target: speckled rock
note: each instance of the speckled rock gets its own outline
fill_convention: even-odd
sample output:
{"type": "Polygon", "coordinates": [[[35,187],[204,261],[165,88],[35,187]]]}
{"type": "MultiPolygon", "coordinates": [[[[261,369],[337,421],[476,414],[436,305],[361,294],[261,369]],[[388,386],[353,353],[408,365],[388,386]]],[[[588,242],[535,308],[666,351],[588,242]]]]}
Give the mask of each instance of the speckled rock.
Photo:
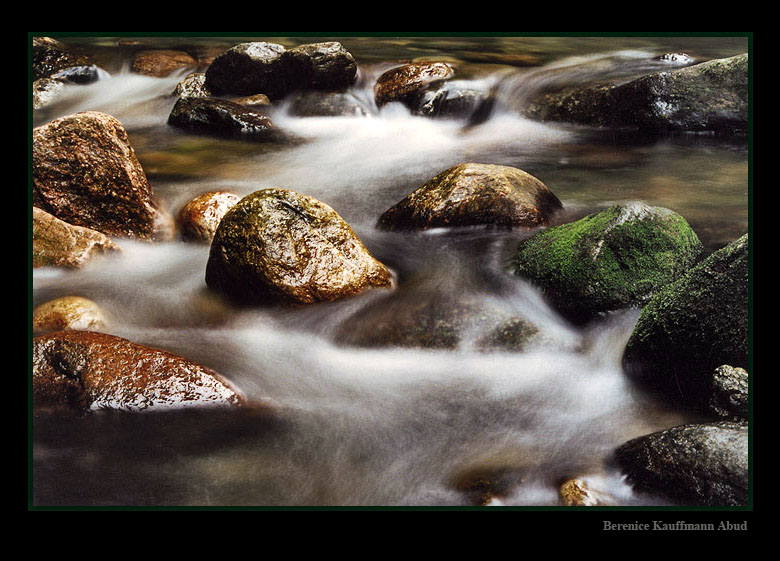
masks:
{"type": "Polygon", "coordinates": [[[434,63],[418,63],[405,65],[391,69],[384,73],[378,78],[374,88],[375,100],[378,108],[390,102],[400,102],[413,109],[417,107],[418,98],[425,89],[444,80],[452,78],[455,74],[453,68],[448,64],[440,62],[434,63]]]}
{"type": "Polygon", "coordinates": [[[598,506],[602,504],[597,495],[594,493],[586,482],[580,479],[570,479],[563,483],[559,490],[559,495],[564,506],[598,506]]]}
{"type": "Polygon", "coordinates": [[[49,77],[60,69],[75,66],[89,65],[91,62],[88,57],[75,54],[67,47],[62,43],[54,39],[47,37],[34,37],[32,41],[33,45],[33,80],[49,77]]]}
{"type": "Polygon", "coordinates": [[[520,226],[529,228],[548,224],[553,213],[562,207],[561,202],[540,180],[514,167],[469,163],[459,165],[442,172],[387,211],[379,218],[378,227],[389,230],[430,229],[428,228],[481,225],[504,227],[520,226]]]}
{"type": "Polygon", "coordinates": [[[603,312],[642,305],[659,289],[682,276],[696,261],[702,251],[702,244],[685,219],[669,209],[634,203],[629,205],[615,206],[572,223],[552,227],[522,241],[511,264],[514,273],[527,279],[540,287],[548,300],[570,320],[578,322],[586,321],[603,312]]]}
{"type": "Polygon", "coordinates": [[[682,277],[656,294],[643,309],[624,353],[623,366],[630,375],[650,388],[661,392],[670,398],[690,406],[706,409],[711,393],[712,372],[720,366],[726,364],[742,368],[748,368],[748,234],[715,252],[691,269],[682,277]]]}
{"type": "Polygon", "coordinates": [[[744,369],[723,365],[714,370],[712,382],[712,395],[709,402],[710,411],[720,418],[732,420],[747,419],[749,411],[749,379],[748,372],[744,369]]]}
{"type": "Polygon", "coordinates": [[[33,100],[33,110],[41,109],[54,102],[59,97],[63,90],[65,85],[62,81],[57,80],[50,78],[42,78],[33,82],[32,86],[33,100]]]}
{"type": "Polygon", "coordinates": [[[33,207],[33,268],[49,266],[72,268],[78,268],[83,266],[94,257],[109,252],[120,250],[107,236],[94,230],[69,224],[40,209],[33,207]]]}
{"type": "Polygon", "coordinates": [[[33,310],[32,319],[33,330],[36,334],[55,331],[74,330],[96,331],[106,326],[106,319],[100,307],[93,301],[85,298],[74,296],[65,296],[47,302],[38,306],[33,310]]]}
{"type": "Polygon", "coordinates": [[[33,204],[38,207],[71,224],[87,227],[109,235],[143,239],[166,239],[171,235],[172,218],[158,206],[141,165],[120,122],[110,115],[92,111],[59,118],[33,130],[33,204]]]}
{"type": "Polygon", "coordinates": [[[289,113],[294,116],[305,117],[332,116],[366,116],[369,112],[356,97],[349,93],[333,92],[324,92],[310,91],[295,95],[291,101],[289,108],[289,113]]]}
{"type": "Polygon", "coordinates": [[[198,63],[192,56],[183,51],[169,50],[149,50],[136,53],[132,65],[132,71],[144,75],[156,77],[163,77],[167,76],[173,72],[179,70],[196,67],[198,63]]]}
{"type": "Polygon", "coordinates": [[[205,84],[205,73],[192,73],[187,76],[180,82],[179,82],[174,90],[173,95],[178,97],[199,98],[207,98],[212,97],[213,94],[208,89],[205,84]]]}
{"type": "Polygon", "coordinates": [[[745,506],[748,500],[748,423],[719,423],[684,425],[631,440],[618,448],[615,453],[616,460],[628,476],[628,480],[637,491],[664,495],[682,505],[721,506],[745,506]]]}
{"type": "Polygon", "coordinates": [[[277,301],[308,303],[333,300],[358,293],[371,287],[390,287],[391,275],[387,268],[371,256],[346,222],[329,206],[308,196],[282,189],[265,189],[249,195],[229,210],[218,226],[212,245],[206,270],[206,282],[209,287],[237,301],[249,303],[261,303],[277,301]]]}
{"type": "Polygon", "coordinates": [[[81,412],[104,409],[118,409],[130,411],[141,411],[199,406],[214,406],[231,407],[243,404],[243,397],[216,372],[168,352],[140,345],[112,335],[83,331],[62,331],[33,338],[33,403],[36,408],[67,408],[81,412]]]}
{"type": "Polygon", "coordinates": [[[211,98],[206,99],[187,97],[182,97],[177,102],[169,115],[168,124],[172,126],[196,133],[261,142],[281,142],[291,138],[278,129],[269,117],[245,106],[226,100],[211,98]]]}
{"type": "Polygon", "coordinates": [[[220,221],[228,211],[232,207],[242,199],[239,195],[226,191],[213,191],[199,195],[183,206],[178,214],[177,220],[181,237],[185,240],[211,243],[220,221]]]}

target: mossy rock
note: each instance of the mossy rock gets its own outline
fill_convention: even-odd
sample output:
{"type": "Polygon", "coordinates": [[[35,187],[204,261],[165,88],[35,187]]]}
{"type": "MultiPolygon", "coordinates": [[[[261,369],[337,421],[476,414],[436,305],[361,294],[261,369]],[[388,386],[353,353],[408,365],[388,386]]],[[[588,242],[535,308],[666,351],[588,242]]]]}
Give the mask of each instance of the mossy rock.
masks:
{"type": "Polygon", "coordinates": [[[696,261],[702,251],[702,244],[685,219],[669,209],[634,203],[608,209],[585,217],[575,222],[546,229],[522,242],[510,265],[515,274],[526,278],[540,287],[547,298],[565,317],[580,324],[604,312],[643,305],[660,288],[682,276],[696,261]]]}
{"type": "Polygon", "coordinates": [[[624,368],[635,378],[675,399],[695,407],[705,407],[710,395],[712,371],[725,364],[746,369],[748,365],[748,234],[715,252],[676,281],[657,293],[643,309],[636,326],[627,344],[623,359],[624,368]]]}

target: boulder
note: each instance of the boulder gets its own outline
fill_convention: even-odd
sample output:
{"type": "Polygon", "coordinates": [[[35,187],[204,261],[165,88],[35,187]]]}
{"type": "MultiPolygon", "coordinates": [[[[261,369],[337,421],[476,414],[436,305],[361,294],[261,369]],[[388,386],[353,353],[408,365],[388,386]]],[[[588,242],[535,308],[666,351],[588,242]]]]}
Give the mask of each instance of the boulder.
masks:
{"type": "Polygon", "coordinates": [[[65,83],[83,85],[92,83],[98,81],[100,71],[98,67],[94,65],[80,66],[67,67],[57,71],[50,76],[51,79],[58,80],[65,83]]]}
{"type": "Polygon", "coordinates": [[[552,214],[563,206],[561,202],[541,181],[521,170],[513,167],[484,164],[467,163],[455,166],[439,174],[384,213],[379,219],[378,228],[390,230],[422,230],[438,227],[485,225],[510,228],[516,226],[528,228],[547,225],[552,214]]]}
{"type": "Polygon", "coordinates": [[[602,505],[602,501],[586,482],[580,479],[574,479],[566,480],[561,486],[559,490],[559,496],[564,506],[598,506],[602,505]]]}
{"type": "Polygon", "coordinates": [[[526,112],[530,117],[545,121],[562,121],[600,127],[631,128],[653,132],[676,131],[711,131],[723,133],[743,133],[747,131],[748,119],[748,54],[715,60],[682,68],[647,75],[623,84],[606,84],[544,94],[531,102],[526,112]]]}
{"type": "Polygon", "coordinates": [[[454,76],[454,70],[450,65],[442,62],[418,63],[408,64],[391,69],[379,76],[374,88],[376,106],[380,107],[391,102],[400,102],[412,109],[417,108],[419,96],[428,88],[454,76]]]}
{"type": "Polygon", "coordinates": [[[37,333],[70,330],[78,330],[95,331],[103,328],[106,324],[105,316],[99,306],[94,302],[85,298],[73,296],[65,296],[47,302],[38,306],[33,310],[32,319],[33,332],[37,333]]]}
{"type": "Polygon", "coordinates": [[[32,361],[33,403],[36,408],[66,408],[81,412],[108,409],[135,411],[157,410],[198,406],[215,406],[230,407],[243,405],[243,397],[216,372],[168,352],[148,347],[111,335],[85,331],[62,331],[33,338],[32,361]]]}
{"type": "Polygon", "coordinates": [[[231,138],[262,142],[279,142],[287,140],[288,136],[275,126],[269,117],[257,111],[234,102],[221,99],[207,98],[182,97],[177,101],[170,114],[168,120],[169,125],[191,132],[231,138]]]}
{"type": "Polygon", "coordinates": [[[143,239],[164,239],[170,235],[172,218],[157,205],[144,172],[129,141],[127,134],[120,122],[110,115],[92,111],[66,116],[33,129],[33,204],[70,224],[87,227],[109,235],[143,239]]]}
{"type": "Polygon", "coordinates": [[[712,394],[709,401],[709,408],[711,412],[721,419],[730,420],[747,419],[749,411],[749,378],[746,369],[723,365],[714,370],[712,381],[712,394]]]}
{"type": "Polygon", "coordinates": [[[49,266],[72,268],[78,268],[83,266],[95,256],[114,251],[120,251],[118,247],[104,234],[88,228],[71,225],[38,208],[33,207],[33,250],[32,255],[34,268],[49,266]]]}
{"type": "Polygon", "coordinates": [[[233,300],[248,303],[261,303],[277,301],[308,303],[333,300],[358,293],[370,287],[390,287],[392,275],[384,265],[372,257],[348,225],[332,208],[313,198],[291,191],[279,189],[265,189],[249,195],[229,210],[218,226],[211,248],[206,270],[206,282],[209,287],[233,300]]]}
{"type": "Polygon", "coordinates": [[[212,97],[212,94],[205,85],[205,73],[193,73],[185,77],[182,81],[178,83],[173,93],[176,97],[201,98],[207,98],[212,97]]]}
{"type": "Polygon", "coordinates": [[[50,78],[41,78],[34,81],[32,85],[33,103],[33,109],[38,110],[48,106],[56,100],[62,92],[65,86],[63,82],[50,78]]]}
{"type": "Polygon", "coordinates": [[[231,208],[242,198],[237,195],[226,191],[213,191],[199,195],[184,205],[179,212],[177,220],[181,236],[184,240],[210,243],[221,220],[227,212],[231,208]]]}
{"type": "Polygon", "coordinates": [[[712,254],[675,282],[658,292],[643,309],[625,350],[622,363],[629,374],[649,387],[689,406],[706,408],[711,392],[712,371],[725,364],[743,368],[748,368],[748,234],[712,254]]]}
{"type": "Polygon", "coordinates": [[[300,80],[303,89],[326,90],[330,91],[346,89],[355,82],[357,74],[357,63],[351,54],[338,42],[325,42],[319,43],[302,45],[288,51],[283,56],[292,60],[297,68],[296,72],[301,74],[300,80]]]}
{"type": "Polygon", "coordinates": [[[534,324],[520,318],[513,318],[503,323],[489,332],[486,336],[482,337],[477,343],[478,348],[485,351],[497,350],[506,351],[522,351],[533,345],[545,340],[545,337],[534,324]]]}
{"type": "Polygon", "coordinates": [[[336,116],[368,116],[368,111],[356,97],[348,93],[308,91],[300,93],[294,96],[289,107],[289,113],[294,116],[303,117],[336,116]]]}
{"type": "Polygon", "coordinates": [[[421,115],[431,117],[468,119],[480,112],[484,112],[486,106],[492,107],[494,100],[485,92],[463,87],[455,88],[446,86],[441,88],[424,91],[419,97],[415,112],[421,115]]]}
{"type": "Polygon", "coordinates": [[[659,289],[682,276],[696,261],[702,251],[702,244],[685,219],[669,209],[634,203],[610,208],[571,223],[549,228],[521,242],[511,264],[514,273],[525,278],[540,287],[546,298],[567,318],[578,323],[587,321],[603,312],[643,305],[659,289]]]}
{"type": "Polygon", "coordinates": [[[143,75],[157,77],[163,77],[167,76],[173,72],[181,69],[196,67],[198,63],[192,56],[185,52],[174,50],[149,50],[136,53],[132,65],[132,71],[143,75]]]}
{"type": "Polygon", "coordinates": [[[57,40],[47,37],[33,37],[33,61],[32,65],[33,73],[33,80],[49,77],[57,71],[68,67],[88,65],[92,63],[88,57],[75,54],[67,47],[57,40]]]}
{"type": "Polygon", "coordinates": [[[718,422],[720,423],[684,425],[634,439],[620,446],[615,452],[615,460],[628,476],[628,480],[637,491],[665,496],[683,505],[722,507],[748,505],[748,423],[718,422]]]}

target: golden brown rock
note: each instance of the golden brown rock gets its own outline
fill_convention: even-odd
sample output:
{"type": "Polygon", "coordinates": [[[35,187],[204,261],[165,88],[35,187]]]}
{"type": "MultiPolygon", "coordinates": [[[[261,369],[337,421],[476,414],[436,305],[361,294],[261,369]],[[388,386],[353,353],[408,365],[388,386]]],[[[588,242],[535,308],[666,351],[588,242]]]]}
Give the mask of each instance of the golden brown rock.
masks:
{"type": "Polygon", "coordinates": [[[191,241],[210,242],[213,238],[220,221],[228,211],[242,199],[239,195],[225,191],[214,191],[201,194],[193,199],[183,206],[178,215],[178,223],[180,232],[183,239],[191,241]]]}
{"type": "Polygon", "coordinates": [[[42,304],[34,309],[32,317],[33,330],[37,333],[70,330],[97,330],[105,326],[106,320],[99,306],[94,302],[85,298],[74,296],[65,296],[42,304]]]}
{"type": "Polygon", "coordinates": [[[158,77],[163,77],[167,76],[173,72],[180,69],[197,66],[198,62],[191,56],[183,51],[169,50],[150,50],[137,53],[134,58],[132,66],[132,70],[137,73],[149,76],[158,77]]]}
{"type": "Polygon", "coordinates": [[[423,63],[409,64],[394,68],[382,74],[377,80],[374,89],[376,105],[380,107],[392,101],[398,101],[408,105],[413,105],[416,98],[422,91],[430,85],[440,81],[448,79],[455,75],[451,66],[445,63],[438,62],[436,63],[423,63]]]}
{"type": "Polygon", "coordinates": [[[33,267],[58,266],[73,268],[81,267],[96,255],[120,250],[105,234],[87,228],[71,225],[38,208],[33,207],[33,267]]]}
{"type": "Polygon", "coordinates": [[[601,503],[595,495],[584,481],[579,479],[570,479],[563,483],[559,490],[560,497],[565,506],[597,506],[601,503]]]}

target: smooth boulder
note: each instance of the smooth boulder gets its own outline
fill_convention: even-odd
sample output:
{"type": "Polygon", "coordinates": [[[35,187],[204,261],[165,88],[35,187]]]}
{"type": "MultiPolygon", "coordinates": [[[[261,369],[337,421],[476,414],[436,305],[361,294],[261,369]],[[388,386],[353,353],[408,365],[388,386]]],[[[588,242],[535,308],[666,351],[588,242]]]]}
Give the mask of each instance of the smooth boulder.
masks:
{"type": "Polygon", "coordinates": [[[239,195],[226,191],[214,191],[201,194],[188,202],[179,211],[177,221],[182,239],[190,241],[211,243],[220,221],[228,211],[242,199],[239,195]]]}
{"type": "Polygon", "coordinates": [[[38,306],[33,310],[32,319],[33,332],[37,333],[72,330],[96,331],[106,326],[106,319],[100,307],[94,302],[86,298],[74,296],[65,296],[44,303],[38,306]]]}
{"type": "Polygon", "coordinates": [[[389,102],[400,102],[413,109],[417,107],[419,96],[428,88],[454,76],[454,69],[449,64],[441,62],[433,62],[431,63],[415,63],[403,65],[389,70],[379,76],[374,87],[375,101],[377,106],[381,107],[389,102]]]}
{"type": "Polygon", "coordinates": [[[650,388],[659,391],[674,400],[696,408],[705,408],[711,394],[711,377],[714,370],[724,364],[748,369],[748,234],[712,254],[676,281],[657,293],[643,309],[626,347],[623,359],[623,366],[629,374],[650,388]]]}
{"type": "Polygon", "coordinates": [[[69,224],[34,206],[32,210],[33,222],[33,238],[32,259],[34,268],[49,266],[71,268],[80,268],[97,256],[120,250],[106,235],[94,230],[69,224]]]}
{"type": "Polygon", "coordinates": [[[244,400],[240,393],[216,372],[169,352],[144,346],[112,335],[86,331],[62,331],[33,338],[32,361],[33,404],[37,408],[65,408],[81,412],[109,409],[132,411],[162,410],[175,408],[216,406],[231,407],[242,405],[244,400]]]}
{"type": "Polygon", "coordinates": [[[390,287],[392,275],[383,264],[373,258],[345,221],[329,206],[311,197],[284,189],[265,189],[246,196],[225,214],[218,227],[212,244],[206,270],[206,282],[209,287],[235,301],[246,303],[288,302],[307,303],[332,300],[359,293],[371,287],[390,287]]]}
{"type": "Polygon", "coordinates": [[[683,217],[668,209],[635,203],[613,207],[574,222],[546,229],[521,242],[510,265],[514,273],[529,280],[540,288],[548,300],[567,318],[578,323],[587,321],[604,312],[643,305],[661,288],[682,276],[697,260],[703,249],[700,240],[683,217]]]}
{"type": "Polygon", "coordinates": [[[168,118],[169,125],[191,132],[223,137],[262,142],[277,142],[287,140],[288,136],[278,129],[269,117],[250,108],[227,100],[211,98],[182,97],[175,104],[168,118]]]}
{"type": "Polygon", "coordinates": [[[90,111],[60,118],[33,129],[33,204],[70,224],[87,227],[108,235],[142,239],[165,239],[171,235],[172,218],[160,208],[156,201],[143,169],[130,143],[125,129],[117,119],[104,113],[90,111]]]}
{"type": "Polygon", "coordinates": [[[618,464],[628,476],[628,480],[637,491],[663,495],[681,505],[721,507],[730,506],[746,506],[748,499],[748,423],[719,422],[719,423],[684,425],[637,438],[622,445],[615,452],[615,458],[618,464]]]}
{"type": "Polygon", "coordinates": [[[549,224],[550,217],[562,207],[560,200],[538,179],[517,168],[486,164],[467,163],[455,166],[439,174],[384,213],[379,219],[378,228],[390,230],[423,230],[432,228],[481,225],[503,227],[525,227],[530,228],[549,224]]]}

